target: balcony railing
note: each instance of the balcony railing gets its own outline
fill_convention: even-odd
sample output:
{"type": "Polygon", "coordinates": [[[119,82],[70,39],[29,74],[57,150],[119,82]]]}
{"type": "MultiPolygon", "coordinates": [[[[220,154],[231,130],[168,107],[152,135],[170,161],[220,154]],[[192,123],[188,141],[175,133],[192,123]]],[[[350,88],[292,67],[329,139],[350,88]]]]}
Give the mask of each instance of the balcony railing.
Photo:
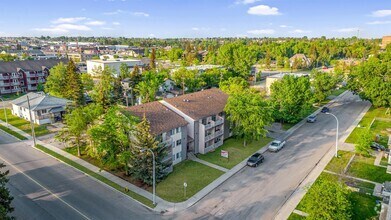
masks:
{"type": "Polygon", "coordinates": [[[50,118],[50,114],[46,114],[44,115],[38,116],[38,118],[39,120],[48,119],[50,118]]]}
{"type": "Polygon", "coordinates": [[[10,77],[8,76],[4,76],[0,75],[0,80],[10,79],[10,77]]]}
{"type": "Polygon", "coordinates": [[[215,126],[217,126],[223,124],[224,120],[223,118],[219,117],[215,122],[215,126]]]}
{"type": "Polygon", "coordinates": [[[207,149],[214,148],[215,146],[215,144],[211,144],[205,147],[207,149]]]}
{"type": "Polygon", "coordinates": [[[38,83],[38,81],[36,80],[28,80],[29,83],[33,84],[34,83],[38,83]]]}
{"type": "Polygon", "coordinates": [[[163,146],[161,145],[171,146],[173,143],[173,141],[171,137],[166,138],[163,142],[162,140],[159,144],[160,145],[163,146]]]}
{"type": "Polygon", "coordinates": [[[220,141],[214,144],[214,145],[216,148],[221,146],[223,143],[223,142],[221,139],[220,141]]]}
{"type": "Polygon", "coordinates": [[[215,137],[216,136],[212,133],[213,134],[210,134],[206,136],[205,137],[205,142],[209,141],[215,137]]]}
{"type": "Polygon", "coordinates": [[[206,124],[204,124],[205,128],[205,130],[215,126],[214,121],[210,121],[206,124]]]}
{"type": "Polygon", "coordinates": [[[20,85],[20,82],[12,82],[13,87],[14,86],[16,86],[20,85]]]}
{"type": "Polygon", "coordinates": [[[217,137],[223,134],[223,130],[218,130],[220,131],[215,131],[215,137],[217,137]]]}
{"type": "Polygon", "coordinates": [[[0,86],[4,87],[5,86],[10,86],[12,84],[8,83],[0,83],[0,86]]]}

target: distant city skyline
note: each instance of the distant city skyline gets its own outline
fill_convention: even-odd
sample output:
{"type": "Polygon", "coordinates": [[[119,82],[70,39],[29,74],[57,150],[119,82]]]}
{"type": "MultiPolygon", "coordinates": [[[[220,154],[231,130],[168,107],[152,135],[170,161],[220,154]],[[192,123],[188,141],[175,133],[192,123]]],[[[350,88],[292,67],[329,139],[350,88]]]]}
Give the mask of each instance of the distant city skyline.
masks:
{"type": "Polygon", "coordinates": [[[78,36],[137,37],[175,38],[179,37],[192,38],[217,37],[318,37],[322,36],[331,37],[348,37],[357,36],[365,38],[379,38],[385,35],[391,35],[391,1],[387,0],[372,1],[366,0],[334,0],[324,1],[297,0],[293,1],[283,0],[200,0],[196,1],[182,0],[70,0],[47,1],[43,0],[30,1],[24,0],[3,0],[0,9],[0,37],[15,36],[78,36]]]}

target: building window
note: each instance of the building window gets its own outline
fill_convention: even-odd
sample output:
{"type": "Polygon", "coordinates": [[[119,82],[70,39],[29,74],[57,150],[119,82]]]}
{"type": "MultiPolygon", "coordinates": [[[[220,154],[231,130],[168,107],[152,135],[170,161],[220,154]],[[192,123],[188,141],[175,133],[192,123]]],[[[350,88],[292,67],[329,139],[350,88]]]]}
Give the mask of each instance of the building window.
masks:
{"type": "Polygon", "coordinates": [[[46,114],[48,112],[46,111],[48,110],[45,109],[41,110],[41,112],[42,114],[46,114]]]}
{"type": "Polygon", "coordinates": [[[181,139],[180,139],[176,141],[176,146],[182,145],[181,144],[181,139]]]}
{"type": "Polygon", "coordinates": [[[213,121],[216,121],[216,115],[213,115],[212,118],[213,121]]]}
{"type": "Polygon", "coordinates": [[[179,133],[181,130],[179,126],[177,129],[176,127],[176,133],[179,133]]]}
{"type": "Polygon", "coordinates": [[[180,153],[176,153],[176,159],[179,159],[180,157],[180,153]]]}

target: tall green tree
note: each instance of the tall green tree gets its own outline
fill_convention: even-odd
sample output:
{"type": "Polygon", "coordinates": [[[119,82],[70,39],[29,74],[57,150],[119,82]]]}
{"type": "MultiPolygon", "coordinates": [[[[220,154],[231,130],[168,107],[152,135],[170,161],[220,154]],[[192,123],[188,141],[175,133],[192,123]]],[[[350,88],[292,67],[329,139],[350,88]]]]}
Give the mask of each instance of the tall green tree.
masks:
{"type": "Polygon", "coordinates": [[[83,87],[84,92],[87,92],[93,90],[94,86],[94,82],[93,79],[90,74],[84,73],[82,74],[81,75],[81,79],[83,87]]]}
{"type": "Polygon", "coordinates": [[[236,136],[243,138],[244,141],[243,145],[246,146],[247,141],[258,140],[262,136],[266,136],[267,132],[264,127],[272,122],[272,117],[271,112],[266,101],[261,97],[261,95],[254,90],[250,89],[247,89],[240,92],[234,93],[229,96],[227,103],[224,110],[228,114],[227,119],[232,123],[234,127],[233,131],[236,136]]]}
{"type": "Polygon", "coordinates": [[[341,81],[339,76],[337,74],[333,73],[328,73],[321,71],[317,70],[313,70],[311,73],[311,86],[312,84],[315,100],[319,103],[320,103],[326,99],[336,87],[339,82],[341,81]]]}
{"type": "Polygon", "coordinates": [[[195,70],[189,70],[185,68],[181,68],[171,74],[171,79],[178,85],[182,88],[183,92],[184,95],[186,90],[190,92],[200,90],[205,83],[202,80],[198,75],[197,71],[195,70]]]}
{"type": "Polygon", "coordinates": [[[242,92],[249,88],[249,84],[247,81],[240,77],[231,77],[224,81],[220,82],[220,84],[219,85],[221,90],[230,95],[233,94],[242,92]]]}
{"type": "Polygon", "coordinates": [[[119,77],[117,77],[121,80],[126,79],[124,78],[128,78],[130,77],[130,73],[128,65],[126,63],[122,63],[120,66],[120,70],[119,77]]]}
{"type": "Polygon", "coordinates": [[[161,144],[156,140],[155,136],[150,133],[150,124],[146,117],[143,117],[142,121],[136,125],[134,139],[133,144],[131,147],[132,151],[133,159],[129,161],[129,165],[131,175],[149,185],[153,185],[153,179],[152,175],[153,171],[153,158],[149,149],[153,152],[155,156],[156,170],[156,181],[159,182],[168,174],[163,171],[170,165],[166,162],[163,162],[163,160],[167,155],[167,146],[161,144]]]}
{"type": "Polygon", "coordinates": [[[347,220],[351,219],[352,213],[352,205],[349,199],[349,190],[339,182],[331,181],[324,178],[319,178],[312,186],[307,193],[304,202],[303,206],[306,211],[309,215],[306,219],[312,220],[325,219],[330,219],[347,220]]]}
{"type": "Polygon", "coordinates": [[[14,211],[14,209],[11,204],[13,198],[11,195],[9,190],[6,185],[9,180],[6,175],[10,174],[8,170],[4,171],[3,170],[6,166],[2,163],[0,163],[0,219],[8,220],[12,219],[14,219],[8,215],[14,211]]]}
{"type": "Polygon", "coordinates": [[[357,139],[357,144],[356,142],[355,148],[356,152],[360,154],[365,156],[369,156],[370,155],[371,147],[370,147],[372,142],[374,141],[373,136],[370,130],[371,129],[364,129],[359,132],[360,134],[357,139]]]}
{"type": "Polygon", "coordinates": [[[96,71],[99,78],[99,82],[95,85],[93,90],[91,94],[93,100],[104,108],[106,109],[110,107],[115,101],[114,97],[114,93],[115,87],[114,88],[115,79],[113,71],[111,68],[105,67],[107,68],[102,69],[100,68],[96,71]]]}
{"type": "Polygon", "coordinates": [[[273,117],[279,121],[291,123],[295,123],[299,121],[311,111],[311,107],[313,98],[313,95],[311,90],[310,81],[308,77],[298,77],[290,75],[286,75],[280,80],[276,81],[272,83],[271,88],[271,92],[270,101],[273,108],[273,117]]]}
{"type": "Polygon", "coordinates": [[[60,63],[56,65],[50,69],[50,74],[47,79],[45,85],[44,91],[49,94],[54,96],[59,97],[65,98],[66,90],[67,78],[67,67],[61,61],[60,63]]]}
{"type": "Polygon", "coordinates": [[[104,165],[108,165],[112,168],[124,168],[127,175],[129,174],[128,162],[132,156],[130,148],[132,141],[134,131],[134,127],[137,119],[121,111],[117,106],[114,106],[109,108],[106,114],[102,117],[103,121],[92,127],[88,132],[93,143],[92,150],[89,151],[93,156],[100,159],[104,165]]]}
{"type": "Polygon", "coordinates": [[[82,82],[80,73],[78,73],[77,68],[75,64],[72,60],[70,60],[67,65],[66,74],[66,78],[67,82],[65,85],[65,98],[69,99],[73,101],[78,105],[83,105],[85,101],[84,98],[84,90],[82,82]]]}
{"type": "Polygon", "coordinates": [[[164,80],[164,76],[153,71],[148,71],[144,73],[142,77],[142,81],[138,83],[135,87],[135,90],[140,97],[143,104],[144,103],[145,103],[153,101],[156,99],[156,94],[158,90],[160,85],[162,84],[164,80]]]}
{"type": "Polygon", "coordinates": [[[155,70],[156,68],[156,49],[154,48],[152,48],[152,51],[150,57],[150,68],[151,70],[155,70]]]}

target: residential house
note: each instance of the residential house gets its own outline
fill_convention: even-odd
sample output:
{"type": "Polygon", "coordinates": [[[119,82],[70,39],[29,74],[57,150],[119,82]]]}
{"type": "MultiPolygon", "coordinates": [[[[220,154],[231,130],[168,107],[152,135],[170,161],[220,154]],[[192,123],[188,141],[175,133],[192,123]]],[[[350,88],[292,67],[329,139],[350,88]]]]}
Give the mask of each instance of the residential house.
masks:
{"type": "Polygon", "coordinates": [[[310,66],[311,64],[311,62],[309,58],[308,58],[303,54],[296,54],[289,59],[291,69],[292,68],[300,69],[302,68],[306,68],[310,66]]]}
{"type": "Polygon", "coordinates": [[[49,75],[49,69],[61,62],[66,63],[69,61],[65,59],[49,59],[47,60],[29,60],[6,62],[0,62],[0,94],[10,94],[19,92],[23,92],[36,91],[39,83],[45,84],[46,79],[49,75]]]}
{"type": "Polygon", "coordinates": [[[187,127],[188,134],[187,147],[188,152],[205,154],[206,153],[214,150],[223,144],[224,139],[231,135],[228,124],[225,119],[224,109],[227,102],[228,96],[227,94],[216,88],[205,90],[172,98],[168,98],[161,101],[162,104],[184,118],[188,122],[187,127]]]}
{"type": "Polygon", "coordinates": [[[159,142],[159,144],[164,144],[168,149],[169,155],[162,161],[167,162],[172,164],[166,172],[172,172],[172,166],[186,159],[186,155],[187,149],[186,150],[187,136],[187,126],[188,122],[182,117],[159,102],[157,101],[152,102],[126,108],[131,114],[137,117],[142,118],[145,116],[150,123],[151,127],[151,133],[156,136],[156,138],[159,142]]]}
{"type": "Polygon", "coordinates": [[[65,99],[51,96],[42,92],[29,92],[29,93],[16,99],[11,101],[12,107],[12,114],[19,117],[30,121],[31,120],[35,123],[39,125],[44,124],[48,124],[56,122],[61,120],[65,112],[66,106],[72,101],[65,99]],[[29,99],[29,103],[28,104],[27,95],[29,99]],[[31,118],[29,117],[31,112],[31,118]]]}
{"type": "Polygon", "coordinates": [[[281,73],[277,74],[269,76],[266,77],[265,90],[266,88],[266,95],[271,95],[271,86],[275,81],[279,81],[280,80],[286,75],[292,75],[298,77],[308,77],[309,74],[307,73],[281,73]]]}

